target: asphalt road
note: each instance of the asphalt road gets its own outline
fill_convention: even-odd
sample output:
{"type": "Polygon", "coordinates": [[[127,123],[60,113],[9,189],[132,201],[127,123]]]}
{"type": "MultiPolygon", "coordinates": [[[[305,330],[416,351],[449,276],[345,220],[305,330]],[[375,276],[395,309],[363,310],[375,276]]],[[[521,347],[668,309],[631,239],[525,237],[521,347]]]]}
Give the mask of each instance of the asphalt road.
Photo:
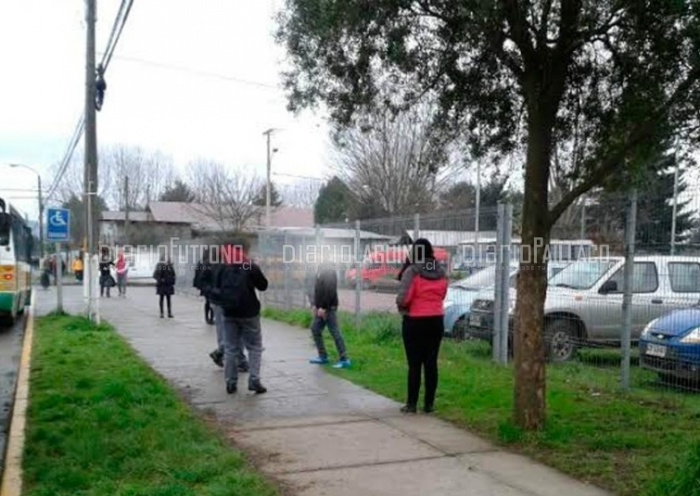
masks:
{"type": "Polygon", "coordinates": [[[18,371],[21,353],[25,319],[21,318],[12,328],[0,323],[0,474],[2,473],[6,448],[6,442],[9,429],[9,423],[18,371]]]}

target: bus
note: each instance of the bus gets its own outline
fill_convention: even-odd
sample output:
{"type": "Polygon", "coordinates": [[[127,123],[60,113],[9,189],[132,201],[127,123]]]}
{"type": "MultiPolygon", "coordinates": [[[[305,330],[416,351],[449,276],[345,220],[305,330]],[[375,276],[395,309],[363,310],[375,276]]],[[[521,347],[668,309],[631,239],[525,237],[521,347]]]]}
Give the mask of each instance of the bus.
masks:
{"type": "Polygon", "coordinates": [[[23,314],[26,306],[30,304],[31,298],[31,257],[33,249],[33,239],[31,230],[19,212],[0,198],[0,318],[10,325],[14,324],[18,315],[23,314]]]}

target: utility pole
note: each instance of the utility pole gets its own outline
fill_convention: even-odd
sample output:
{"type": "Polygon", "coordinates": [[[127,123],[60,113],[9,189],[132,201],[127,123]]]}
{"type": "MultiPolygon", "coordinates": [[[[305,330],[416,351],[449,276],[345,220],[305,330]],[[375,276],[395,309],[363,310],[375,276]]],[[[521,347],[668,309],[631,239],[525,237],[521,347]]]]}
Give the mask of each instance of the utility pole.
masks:
{"type": "MultiPolygon", "coordinates": [[[[85,146],[84,176],[86,224],[88,242],[86,264],[92,267],[91,258],[96,255],[95,244],[97,235],[96,230],[97,220],[93,203],[93,196],[97,190],[97,147],[96,124],[96,91],[95,42],[96,0],[86,0],[86,29],[87,33],[86,54],[85,134],[84,136],[85,146]]],[[[94,277],[91,270],[87,272],[88,305],[87,312],[88,318],[92,319],[93,290],[92,286],[94,277]]]]}
{"type": "Polygon", "coordinates": [[[267,169],[266,192],[266,228],[270,229],[271,225],[271,159],[274,152],[271,148],[271,135],[275,130],[274,128],[270,128],[262,134],[266,136],[267,148],[267,169]]]}
{"type": "Polygon", "coordinates": [[[477,160],[476,196],[475,201],[475,206],[474,249],[474,253],[472,259],[473,269],[478,269],[481,265],[481,260],[479,251],[480,243],[479,245],[480,228],[479,224],[480,218],[480,205],[481,183],[481,171],[480,160],[477,160]]]}
{"type": "Polygon", "coordinates": [[[44,255],[44,237],[43,216],[44,208],[42,192],[41,176],[37,173],[38,189],[39,215],[39,228],[40,248],[39,253],[40,261],[43,261],[44,255]]]}
{"type": "Polygon", "coordinates": [[[676,159],[675,169],[674,174],[674,181],[673,204],[672,215],[671,238],[671,255],[675,255],[676,235],[677,223],[676,219],[677,213],[678,196],[679,178],[679,166],[678,159],[676,159]]]}
{"type": "Polygon", "coordinates": [[[124,190],[125,206],[125,214],[124,235],[124,245],[129,245],[129,180],[127,175],[125,178],[124,190]]]}
{"type": "Polygon", "coordinates": [[[580,239],[582,240],[586,238],[586,202],[584,197],[581,202],[581,216],[580,223],[581,221],[580,228],[580,239]]]}

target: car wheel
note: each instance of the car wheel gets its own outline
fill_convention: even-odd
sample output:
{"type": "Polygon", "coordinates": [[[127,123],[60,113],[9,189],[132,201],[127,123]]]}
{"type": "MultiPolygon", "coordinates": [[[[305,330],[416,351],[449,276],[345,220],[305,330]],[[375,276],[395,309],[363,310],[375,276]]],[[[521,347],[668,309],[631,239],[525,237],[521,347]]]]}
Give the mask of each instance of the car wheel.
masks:
{"type": "Polygon", "coordinates": [[[452,338],[459,341],[463,341],[467,337],[468,329],[467,319],[463,316],[457,320],[453,326],[451,334],[452,338]]]}
{"type": "Polygon", "coordinates": [[[575,356],[577,349],[577,328],[573,322],[563,319],[556,319],[547,323],[545,329],[545,339],[549,360],[553,362],[565,362],[570,360],[575,356]]]}

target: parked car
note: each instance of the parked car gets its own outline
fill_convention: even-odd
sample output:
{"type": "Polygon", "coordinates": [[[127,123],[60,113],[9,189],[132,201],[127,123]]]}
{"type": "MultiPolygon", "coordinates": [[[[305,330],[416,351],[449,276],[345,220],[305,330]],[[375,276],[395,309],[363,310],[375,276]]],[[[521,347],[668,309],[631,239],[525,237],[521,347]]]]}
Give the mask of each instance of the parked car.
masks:
{"type": "Polygon", "coordinates": [[[644,329],[639,339],[640,366],[645,369],[657,372],[665,380],[671,379],[690,380],[696,383],[700,382],[700,301],[695,307],[672,312],[651,321],[644,329]]]}
{"type": "MultiPolygon", "coordinates": [[[[450,285],[444,303],[445,314],[444,319],[445,334],[460,340],[467,336],[468,322],[472,302],[479,296],[489,297],[493,295],[497,273],[497,266],[492,265],[450,285]]],[[[551,277],[567,266],[568,262],[550,262],[548,266],[548,276],[551,277]]],[[[519,265],[513,262],[510,266],[509,279],[511,288],[515,288],[516,278],[519,269],[519,265]]]]}
{"type": "MultiPolygon", "coordinates": [[[[624,270],[625,257],[595,257],[579,260],[569,265],[549,281],[545,305],[545,339],[549,358],[553,361],[567,361],[574,357],[578,348],[590,342],[601,344],[616,345],[620,343],[621,335],[624,270]]],[[[697,303],[700,298],[700,258],[677,256],[641,256],[635,258],[635,267],[632,285],[632,337],[635,342],[648,322],[670,311],[689,307],[697,303]]],[[[493,328],[493,297],[484,298],[479,297],[471,304],[468,334],[490,341],[493,328]]],[[[512,333],[514,303],[509,307],[510,332],[512,333]]],[[[517,296],[514,287],[510,291],[510,301],[515,302],[517,296]]]]}

